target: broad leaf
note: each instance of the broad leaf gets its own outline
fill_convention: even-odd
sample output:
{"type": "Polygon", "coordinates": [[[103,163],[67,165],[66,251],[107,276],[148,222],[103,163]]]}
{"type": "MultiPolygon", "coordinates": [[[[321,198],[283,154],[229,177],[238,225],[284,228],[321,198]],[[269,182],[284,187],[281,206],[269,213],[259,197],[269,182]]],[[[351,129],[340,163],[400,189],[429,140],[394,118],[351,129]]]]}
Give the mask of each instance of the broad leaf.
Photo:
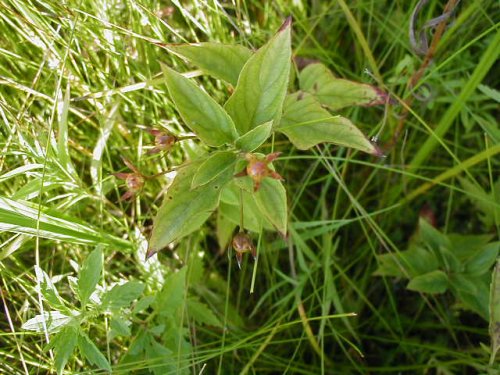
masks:
{"type": "Polygon", "coordinates": [[[221,253],[228,245],[233,233],[236,228],[237,224],[230,220],[222,211],[221,206],[225,203],[221,203],[217,212],[216,231],[217,239],[221,253]]]}
{"type": "Polygon", "coordinates": [[[456,273],[451,275],[449,279],[450,285],[455,289],[459,291],[471,294],[477,293],[477,287],[474,279],[466,275],[460,273],[456,273]]]}
{"type": "Polygon", "coordinates": [[[112,310],[119,309],[125,307],[129,307],[131,303],[141,295],[144,289],[144,284],[140,282],[134,281],[130,281],[124,284],[115,286],[103,296],[103,306],[112,310]]]}
{"type": "Polygon", "coordinates": [[[286,191],[283,185],[280,181],[268,178],[265,178],[262,182],[258,191],[254,193],[255,202],[261,212],[283,236],[286,236],[287,230],[287,206],[286,191]]]}
{"type": "Polygon", "coordinates": [[[234,92],[227,102],[225,107],[232,118],[239,133],[244,134],[259,125],[272,120],[277,124],[281,114],[283,102],[286,94],[291,63],[291,30],[290,23],[288,19],[278,33],[265,45],[256,52],[247,62],[241,71],[237,85],[234,92]]]}
{"type": "Polygon", "coordinates": [[[173,45],[165,45],[164,47],[168,50],[186,59],[208,74],[236,86],[240,72],[245,64],[252,54],[250,50],[240,45],[234,45],[208,42],[206,43],[200,43],[173,45]]]}
{"type": "Polygon", "coordinates": [[[101,369],[105,370],[109,372],[111,371],[111,367],[107,359],[85,333],[79,331],[78,340],[78,347],[83,355],[87,360],[90,363],[97,366],[101,369]]]}
{"type": "Polygon", "coordinates": [[[200,186],[202,186],[212,181],[221,176],[221,174],[233,171],[237,157],[234,152],[224,151],[212,153],[198,168],[192,180],[191,189],[194,189],[200,186]]]}
{"type": "Polygon", "coordinates": [[[457,296],[461,301],[465,307],[478,313],[481,317],[487,321],[489,320],[490,298],[488,284],[487,286],[486,282],[480,279],[475,279],[475,285],[477,289],[477,292],[473,294],[465,292],[461,290],[458,291],[457,296]]]}
{"type": "Polygon", "coordinates": [[[317,144],[325,142],[337,144],[341,146],[354,148],[372,154],[379,155],[380,151],[375,147],[351,121],[346,118],[339,116],[333,116],[326,110],[321,105],[313,96],[307,93],[299,92],[287,96],[284,106],[284,112],[280,123],[276,130],[286,135],[293,144],[299,149],[304,150],[312,147],[317,144]]]}
{"type": "Polygon", "coordinates": [[[97,247],[94,251],[91,252],[87,258],[83,263],[81,270],[80,268],[78,283],[78,293],[80,297],[80,301],[83,309],[87,303],[90,296],[93,292],[101,276],[103,266],[102,259],[102,252],[101,247],[97,247]]]}
{"type": "Polygon", "coordinates": [[[416,277],[412,279],[407,286],[408,289],[425,293],[435,294],[439,293],[443,293],[447,290],[448,286],[448,277],[443,271],[437,270],[416,277]]]}
{"type": "Polygon", "coordinates": [[[446,235],[440,232],[435,228],[426,220],[420,216],[419,220],[418,239],[421,244],[426,246],[434,250],[434,251],[438,251],[442,247],[450,249],[451,245],[449,240],[446,235]]]}
{"type": "Polygon", "coordinates": [[[166,66],[162,64],[162,69],[169,93],[176,107],[187,126],[205,143],[210,146],[217,147],[227,143],[232,143],[238,136],[233,121],[221,106],[205,92],[190,80],[166,66]]]}
{"type": "Polygon", "coordinates": [[[331,110],[335,110],[349,106],[359,105],[368,106],[380,104],[384,104],[387,99],[387,94],[375,87],[370,85],[342,79],[336,78],[328,68],[322,64],[318,63],[314,63],[309,65],[302,70],[299,75],[300,88],[304,91],[308,92],[315,96],[321,104],[328,106],[331,110]]]}
{"type": "Polygon", "coordinates": [[[500,242],[492,242],[480,249],[469,259],[465,265],[465,272],[472,275],[478,276],[483,274],[489,271],[491,267],[495,262],[497,258],[500,248],[500,242]]]}
{"type": "Polygon", "coordinates": [[[153,229],[149,245],[148,255],[151,255],[173,242],[176,241],[198,229],[209,217],[218,205],[221,190],[226,183],[232,178],[232,170],[227,170],[215,179],[208,183],[195,189],[191,189],[191,184],[195,173],[201,163],[192,163],[180,168],[172,184],[169,188],[161,206],[153,222],[153,229]]]}
{"type": "Polygon", "coordinates": [[[259,147],[268,139],[271,134],[273,121],[270,121],[263,124],[259,125],[242,136],[236,140],[235,144],[237,148],[243,151],[248,152],[253,151],[259,147]]]}
{"type": "Polygon", "coordinates": [[[221,197],[221,203],[219,207],[220,212],[224,217],[235,225],[240,226],[242,206],[243,206],[243,219],[244,229],[258,233],[262,231],[262,229],[273,230],[274,228],[257,206],[253,192],[253,188],[251,180],[249,178],[248,190],[243,189],[243,192],[238,184],[243,180],[247,179],[247,177],[235,179],[225,187],[221,197]]]}

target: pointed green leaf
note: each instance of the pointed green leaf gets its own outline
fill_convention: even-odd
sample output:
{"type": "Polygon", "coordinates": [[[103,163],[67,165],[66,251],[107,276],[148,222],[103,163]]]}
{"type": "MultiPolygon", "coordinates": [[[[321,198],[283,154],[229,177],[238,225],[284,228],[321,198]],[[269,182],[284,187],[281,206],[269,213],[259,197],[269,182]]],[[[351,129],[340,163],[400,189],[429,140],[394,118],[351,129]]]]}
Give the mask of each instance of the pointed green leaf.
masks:
{"type": "Polygon", "coordinates": [[[193,177],[191,188],[192,189],[205,185],[225,173],[231,173],[234,171],[234,167],[237,157],[235,153],[227,151],[213,152],[206,160],[201,163],[193,177]]]}
{"type": "Polygon", "coordinates": [[[217,212],[216,229],[216,233],[220,251],[222,253],[224,249],[226,249],[231,239],[233,233],[236,228],[237,224],[232,222],[222,211],[221,208],[222,203],[221,203],[217,212]]]}
{"type": "Polygon", "coordinates": [[[166,45],[165,48],[170,51],[186,59],[208,74],[236,86],[240,72],[245,64],[252,54],[250,50],[240,45],[235,45],[207,42],[205,43],[200,43],[173,45],[166,45]]]}
{"type": "Polygon", "coordinates": [[[201,302],[194,298],[190,298],[186,300],[189,314],[196,322],[213,326],[217,327],[221,327],[222,325],[220,321],[216,316],[212,310],[205,304],[201,302]]]}
{"type": "Polygon", "coordinates": [[[90,253],[83,263],[79,273],[78,286],[78,291],[82,308],[86,305],[90,296],[93,292],[101,276],[103,266],[102,259],[102,251],[100,246],[90,253]]]}
{"type": "Polygon", "coordinates": [[[239,184],[240,181],[248,178],[246,177],[242,178],[236,178],[224,188],[221,198],[222,201],[219,207],[222,215],[234,224],[239,226],[241,221],[241,212],[242,208],[241,203],[241,197],[243,202],[243,219],[244,229],[254,232],[259,233],[264,229],[269,230],[273,230],[274,228],[264,215],[262,214],[257,205],[253,193],[253,186],[250,179],[249,188],[250,189],[241,191],[239,184]]]}
{"type": "Polygon", "coordinates": [[[161,206],[153,222],[153,229],[149,244],[149,249],[148,254],[153,254],[173,242],[176,241],[198,229],[209,217],[218,205],[221,190],[226,183],[232,178],[232,171],[228,169],[211,182],[191,190],[191,184],[195,173],[201,163],[191,163],[181,168],[180,168],[172,184],[169,188],[161,206]]]}
{"type": "Polygon", "coordinates": [[[288,21],[270,41],[256,52],[247,62],[241,71],[237,85],[234,92],[225,105],[226,109],[232,118],[239,133],[244,134],[259,125],[272,120],[277,124],[281,114],[283,102],[286,94],[291,63],[291,49],[290,24],[288,21]]]}
{"type": "Polygon", "coordinates": [[[62,374],[65,367],[77,344],[78,330],[73,326],[65,326],[62,330],[58,332],[49,345],[52,348],[54,348],[55,358],[54,358],[56,370],[58,374],[62,374]]]}
{"type": "Polygon", "coordinates": [[[268,178],[265,178],[262,182],[258,191],[254,193],[254,198],[257,205],[262,214],[263,214],[283,236],[286,236],[287,230],[287,206],[286,191],[283,185],[280,181],[268,178]]]}
{"type": "Polygon", "coordinates": [[[469,259],[465,265],[465,272],[472,275],[478,276],[488,272],[497,259],[500,248],[500,241],[490,243],[480,249],[469,259]]]}
{"type": "Polygon", "coordinates": [[[249,131],[236,140],[235,144],[237,148],[243,151],[247,152],[251,152],[255,150],[259,147],[268,139],[271,134],[273,121],[270,121],[260,125],[249,131]]]}
{"type": "Polygon", "coordinates": [[[375,87],[370,85],[342,79],[336,78],[328,68],[322,64],[318,63],[314,63],[309,65],[302,70],[299,75],[300,88],[316,97],[322,105],[328,106],[331,110],[335,110],[349,106],[359,105],[368,106],[380,104],[384,104],[387,99],[387,94],[375,87]]]}
{"type": "Polygon", "coordinates": [[[450,242],[446,235],[440,232],[435,228],[426,220],[420,216],[419,220],[418,239],[422,245],[429,247],[435,251],[438,251],[442,247],[450,249],[450,242]]]}
{"type": "Polygon", "coordinates": [[[129,307],[131,303],[141,295],[144,289],[144,284],[140,282],[134,281],[130,281],[124,284],[115,286],[103,296],[103,307],[113,310],[119,309],[125,307],[129,307]]]}
{"type": "Polygon", "coordinates": [[[162,64],[162,69],[169,93],[176,107],[187,126],[205,143],[210,146],[217,147],[227,143],[232,143],[238,136],[233,121],[221,106],[198,86],[185,77],[166,66],[162,64]]]}
{"type": "Polygon", "coordinates": [[[24,323],[21,328],[25,330],[33,331],[38,332],[44,332],[46,328],[46,330],[51,333],[58,331],[63,327],[69,323],[72,319],[72,317],[63,314],[59,311],[45,311],[43,315],[41,314],[35,316],[24,323]]]}
{"type": "Polygon", "coordinates": [[[90,363],[97,366],[101,369],[108,371],[111,371],[111,367],[107,359],[85,333],[79,331],[78,340],[78,347],[83,355],[87,360],[90,363]]]}
{"type": "Polygon", "coordinates": [[[477,289],[476,284],[474,279],[466,275],[464,275],[460,273],[455,273],[457,274],[452,274],[449,279],[450,283],[451,286],[455,289],[466,293],[473,294],[477,293],[477,289]]]}
{"type": "Polygon", "coordinates": [[[346,118],[339,116],[333,116],[326,110],[321,105],[312,95],[306,93],[298,92],[287,96],[284,106],[284,112],[280,123],[276,130],[286,135],[293,144],[299,149],[304,150],[312,147],[320,143],[327,142],[337,144],[341,146],[354,148],[369,153],[379,155],[380,151],[375,147],[351,121],[346,118]]]}
{"type": "Polygon", "coordinates": [[[164,284],[160,292],[157,296],[152,306],[160,317],[174,317],[177,311],[183,306],[186,289],[186,275],[187,267],[183,267],[178,271],[169,275],[165,280],[164,284]]]}
{"type": "Polygon", "coordinates": [[[447,290],[448,286],[448,277],[443,271],[437,270],[418,276],[414,277],[407,286],[408,289],[425,293],[435,294],[439,293],[443,293],[447,290]]]}

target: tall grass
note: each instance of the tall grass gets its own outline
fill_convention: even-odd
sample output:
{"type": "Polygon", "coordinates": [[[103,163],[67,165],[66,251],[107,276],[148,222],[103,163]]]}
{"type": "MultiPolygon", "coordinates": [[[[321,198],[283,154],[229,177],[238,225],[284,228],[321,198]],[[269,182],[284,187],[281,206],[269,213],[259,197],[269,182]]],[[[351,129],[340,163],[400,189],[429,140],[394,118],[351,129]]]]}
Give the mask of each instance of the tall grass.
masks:
{"type": "MultiPolygon", "coordinates": [[[[436,55],[422,77],[400,136],[383,158],[377,159],[331,145],[321,145],[308,154],[297,151],[277,137],[272,146],[284,151],[279,163],[290,197],[291,226],[289,242],[266,232],[258,237],[259,255],[254,290],[250,294],[253,264],[245,263],[239,272],[234,261],[217,247],[214,219],[200,231],[146,264],[144,244],[170,174],[148,181],[140,195],[130,203],[119,201],[124,186],[111,174],[128,171],[121,158],[126,157],[146,175],[160,174],[200,151],[193,141],[181,142],[169,155],[147,155],[153,139],[144,129],[163,126],[177,133],[185,132],[161,81],[159,61],[186,71],[194,69],[154,44],[211,41],[242,44],[254,48],[262,45],[290,13],[293,17],[293,48],[297,57],[316,59],[328,65],[338,76],[379,86],[390,93],[395,101],[384,106],[343,111],[367,134],[377,138],[381,146],[390,144],[407,100],[412,94],[406,85],[423,60],[412,51],[408,36],[409,18],[418,1],[285,1],[265,2],[171,1],[68,1],[4,0],[0,5],[0,273],[1,306],[0,371],[5,374],[55,372],[54,353],[46,347],[52,336],[46,328],[42,334],[21,329],[23,322],[51,308],[43,299],[35,267],[45,270],[70,308],[80,306],[71,293],[78,268],[95,246],[102,246],[105,255],[102,288],[136,279],[146,284],[145,295],[158,295],[165,278],[187,263],[189,292],[209,307],[223,326],[204,324],[183,313],[179,329],[193,348],[190,358],[178,357],[177,368],[192,373],[295,373],[299,374],[348,373],[497,373],[486,349],[489,344],[488,323],[469,311],[462,310],[448,294],[435,297],[407,291],[403,280],[372,276],[378,265],[375,255],[406,250],[423,209],[435,218],[438,228],[445,233],[490,234],[499,238],[500,217],[488,226],[482,220],[481,205],[499,206],[494,186],[499,172],[498,73],[494,66],[499,51],[498,6],[494,1],[462,2],[456,7],[453,20],[438,45],[436,55]]],[[[109,337],[111,316],[99,315],[86,323],[93,340],[113,366],[113,373],[145,373],[159,364],[150,358],[126,364],[121,362],[148,316],[133,322],[131,336],[109,337]]],[[[98,372],[76,351],[65,368],[68,373],[98,372]]],[[[420,14],[420,23],[440,15],[444,2],[431,0],[420,14]]],[[[220,83],[207,77],[199,77],[206,91],[222,98],[229,96],[220,83]]]]}

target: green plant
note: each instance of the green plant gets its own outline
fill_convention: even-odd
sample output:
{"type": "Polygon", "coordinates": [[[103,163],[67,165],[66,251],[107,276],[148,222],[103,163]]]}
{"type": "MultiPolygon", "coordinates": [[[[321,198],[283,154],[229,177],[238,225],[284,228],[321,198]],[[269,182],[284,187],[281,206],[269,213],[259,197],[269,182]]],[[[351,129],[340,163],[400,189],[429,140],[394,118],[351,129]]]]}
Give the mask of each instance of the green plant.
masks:
{"type": "MultiPolygon", "coordinates": [[[[388,97],[379,90],[369,85],[336,78],[324,65],[317,63],[308,65],[298,75],[299,91],[288,93],[289,88],[293,89],[296,67],[292,64],[291,39],[291,18],[288,18],[274,37],[254,53],[241,46],[208,43],[179,45],[162,45],[166,49],[196,65],[205,72],[235,88],[223,107],[193,82],[163,64],[164,77],[170,95],[184,122],[211,151],[180,166],[155,218],[148,256],[198,229],[214,211],[218,210],[219,241],[224,248],[237,225],[241,233],[246,230],[260,232],[263,228],[276,230],[286,237],[288,217],[286,190],[272,164],[280,153],[273,153],[265,156],[256,152],[269,139],[281,132],[299,149],[305,150],[325,141],[377,155],[381,153],[349,119],[329,113],[348,106],[382,104],[388,97]]],[[[240,262],[241,252],[237,252],[240,262]]]]}
{"type": "Polygon", "coordinates": [[[492,278],[491,269],[495,263],[500,249],[500,241],[490,242],[493,236],[489,235],[480,235],[442,234],[424,219],[420,219],[418,231],[409,245],[409,249],[398,253],[378,255],[379,266],[374,275],[389,276],[410,279],[407,288],[414,291],[431,294],[440,294],[449,291],[454,295],[459,307],[471,310],[477,313],[485,320],[490,320],[490,286],[492,278]]]}

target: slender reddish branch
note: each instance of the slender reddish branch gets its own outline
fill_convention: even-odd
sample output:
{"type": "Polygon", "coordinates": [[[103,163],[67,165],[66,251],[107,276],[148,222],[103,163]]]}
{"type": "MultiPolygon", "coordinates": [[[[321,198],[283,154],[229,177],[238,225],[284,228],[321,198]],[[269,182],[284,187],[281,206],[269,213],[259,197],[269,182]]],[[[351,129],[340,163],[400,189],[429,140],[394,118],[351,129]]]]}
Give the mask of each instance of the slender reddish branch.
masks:
{"type": "MultiPolygon", "coordinates": [[[[410,78],[406,87],[411,91],[421,79],[432,60],[437,50],[438,45],[445,31],[449,17],[445,17],[436,27],[435,32],[430,45],[426,53],[423,61],[420,67],[410,78]]],[[[410,108],[415,97],[411,95],[405,99],[403,109],[397,126],[394,132],[391,140],[385,149],[388,151],[394,147],[400,136],[403,130],[405,122],[408,116],[410,108]]],[[[450,14],[460,0],[449,0],[445,6],[442,14],[450,14]]]]}

